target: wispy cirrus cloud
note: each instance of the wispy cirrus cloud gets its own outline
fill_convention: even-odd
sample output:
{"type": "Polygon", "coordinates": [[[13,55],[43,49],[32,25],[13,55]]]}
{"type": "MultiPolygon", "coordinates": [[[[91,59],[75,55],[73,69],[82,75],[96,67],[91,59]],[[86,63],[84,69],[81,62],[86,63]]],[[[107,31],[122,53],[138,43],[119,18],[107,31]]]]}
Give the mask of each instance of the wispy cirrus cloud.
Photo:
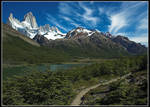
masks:
{"type": "Polygon", "coordinates": [[[81,25],[76,23],[75,22],[75,21],[70,18],[65,16],[61,16],[61,18],[67,21],[72,25],[76,27],[79,27],[81,25]]]}
{"type": "Polygon", "coordinates": [[[80,15],[83,19],[83,20],[85,23],[88,22],[94,26],[96,26],[96,25],[100,19],[97,17],[93,15],[94,11],[95,10],[88,7],[81,2],[80,4],[79,2],[80,7],[84,10],[84,13],[80,15]]]}
{"type": "Polygon", "coordinates": [[[113,34],[117,33],[118,31],[119,30],[124,27],[128,25],[128,23],[126,19],[126,17],[123,17],[125,16],[121,13],[113,15],[112,15],[110,19],[111,19],[111,25],[109,27],[109,32],[111,32],[113,34]]]}
{"type": "Polygon", "coordinates": [[[71,22],[72,25],[76,27],[82,26],[81,25],[74,22],[71,22]]]}
{"type": "Polygon", "coordinates": [[[129,39],[135,42],[140,43],[146,46],[148,46],[148,41],[149,43],[148,38],[148,34],[146,33],[142,33],[144,34],[140,34],[140,37],[137,33],[138,36],[133,36],[135,37],[130,36],[129,39]]]}
{"type": "Polygon", "coordinates": [[[70,15],[72,12],[72,7],[66,3],[65,2],[61,2],[60,4],[59,2],[58,10],[59,8],[59,13],[67,15],[70,15]]]}
{"type": "Polygon", "coordinates": [[[85,3],[80,2],[72,3],[68,2],[70,3],[60,3],[59,8],[58,6],[59,12],[64,20],[66,20],[70,22],[75,26],[80,25],[82,22],[82,24],[84,23],[85,25],[96,26],[99,20],[99,18],[93,15],[94,11],[94,10],[86,6],[85,3]]]}
{"type": "Polygon", "coordinates": [[[123,2],[120,6],[120,11],[114,12],[111,14],[112,13],[108,12],[110,14],[111,24],[109,27],[109,32],[110,32],[115,35],[120,34],[124,34],[124,36],[127,36],[132,40],[136,42],[143,43],[145,44],[148,43],[148,17],[147,13],[148,11],[146,5],[147,7],[147,2],[133,2],[131,3],[127,2],[123,2]]]}
{"type": "Polygon", "coordinates": [[[130,37],[130,40],[132,40],[136,42],[141,43],[141,42],[144,43],[148,42],[148,38],[147,35],[141,35],[143,36],[135,37],[130,37]]]}
{"type": "Polygon", "coordinates": [[[50,15],[52,14],[46,13],[47,18],[46,16],[46,18],[49,22],[54,23],[52,24],[59,28],[65,31],[68,31],[68,29],[64,27],[62,26],[64,25],[62,25],[56,20],[57,19],[52,16],[50,15]]]}
{"type": "Polygon", "coordinates": [[[139,30],[143,30],[148,29],[148,18],[146,17],[147,18],[143,17],[145,18],[141,19],[141,21],[140,21],[138,26],[137,29],[139,30]]]}
{"type": "Polygon", "coordinates": [[[114,33],[118,33],[118,32],[121,28],[125,28],[127,26],[132,26],[132,23],[136,22],[138,17],[139,17],[139,13],[138,13],[140,10],[145,4],[144,2],[135,2],[131,3],[127,2],[123,2],[120,7],[121,7],[120,11],[116,13],[111,14],[111,20],[112,22],[110,26],[109,25],[109,30],[110,32],[116,34],[114,33]]]}
{"type": "Polygon", "coordinates": [[[65,21],[68,21],[66,22],[70,24],[70,26],[72,26],[76,27],[80,26],[80,21],[77,21],[80,15],[78,12],[79,7],[80,8],[77,3],[74,3],[70,2],[66,3],[62,2],[63,3],[59,3],[58,9],[59,15],[57,16],[61,17],[59,18],[65,21]]]}
{"type": "Polygon", "coordinates": [[[60,17],[67,21],[72,22],[74,21],[70,18],[65,16],[62,16],[60,17]]]}
{"type": "Polygon", "coordinates": [[[104,13],[104,9],[100,7],[98,8],[99,14],[103,14],[104,13]]]}
{"type": "Polygon", "coordinates": [[[147,6],[147,2],[59,2],[58,5],[57,10],[58,10],[57,14],[53,15],[52,14],[53,18],[49,17],[48,18],[49,21],[60,28],[66,32],[67,32],[72,29],[77,27],[82,26],[89,29],[98,29],[103,32],[107,32],[108,31],[114,35],[122,34],[125,36],[132,37],[131,39],[137,42],[138,41],[139,41],[141,37],[142,42],[147,42],[146,40],[148,33],[148,21],[147,6]]]}

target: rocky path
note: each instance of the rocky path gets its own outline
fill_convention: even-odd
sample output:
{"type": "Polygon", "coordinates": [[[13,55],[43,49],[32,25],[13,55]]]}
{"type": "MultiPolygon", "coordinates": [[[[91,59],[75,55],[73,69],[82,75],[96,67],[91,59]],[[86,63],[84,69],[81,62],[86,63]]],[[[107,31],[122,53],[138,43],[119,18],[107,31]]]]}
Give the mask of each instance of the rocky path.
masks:
{"type": "Polygon", "coordinates": [[[81,99],[86,93],[92,89],[94,89],[101,85],[106,85],[113,82],[118,80],[119,79],[123,79],[130,75],[132,73],[128,73],[130,74],[127,74],[121,77],[116,78],[106,82],[97,84],[97,85],[92,86],[82,90],[75,98],[71,104],[72,105],[80,105],[82,101],[81,99]]]}

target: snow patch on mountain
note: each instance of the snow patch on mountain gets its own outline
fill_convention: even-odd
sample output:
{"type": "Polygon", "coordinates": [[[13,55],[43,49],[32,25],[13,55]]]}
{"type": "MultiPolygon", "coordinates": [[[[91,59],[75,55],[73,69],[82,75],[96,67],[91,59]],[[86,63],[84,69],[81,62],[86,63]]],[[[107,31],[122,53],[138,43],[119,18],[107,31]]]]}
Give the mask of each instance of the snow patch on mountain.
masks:
{"type": "Polygon", "coordinates": [[[54,26],[50,27],[49,24],[47,24],[43,26],[40,26],[38,34],[42,35],[48,39],[54,40],[57,39],[64,38],[64,37],[66,34],[60,32],[57,27],[52,27],[54,26]]]}
{"type": "Polygon", "coordinates": [[[28,13],[24,16],[24,20],[21,22],[15,18],[14,19],[12,12],[10,15],[8,19],[7,24],[9,25],[16,30],[29,37],[32,39],[36,36],[34,35],[40,34],[38,35],[42,35],[48,38],[49,39],[56,40],[54,39],[60,38],[64,38],[64,35],[67,35],[65,34],[60,31],[59,30],[57,27],[50,27],[49,24],[46,24],[43,26],[38,27],[38,24],[37,24],[35,16],[32,16],[34,15],[30,12],[28,13]]]}
{"type": "Polygon", "coordinates": [[[96,32],[100,33],[100,31],[98,30],[89,30],[81,27],[77,27],[77,28],[72,30],[67,33],[66,38],[70,38],[79,34],[83,34],[87,36],[91,36],[92,35],[96,32]]]}
{"type": "Polygon", "coordinates": [[[34,28],[38,28],[38,27],[35,16],[33,16],[32,12],[27,13],[24,17],[24,21],[30,25],[30,27],[29,25],[30,29],[34,28]]]}
{"type": "Polygon", "coordinates": [[[48,32],[47,34],[43,35],[45,37],[52,40],[61,39],[65,37],[61,35],[60,35],[55,32],[48,32]]]}

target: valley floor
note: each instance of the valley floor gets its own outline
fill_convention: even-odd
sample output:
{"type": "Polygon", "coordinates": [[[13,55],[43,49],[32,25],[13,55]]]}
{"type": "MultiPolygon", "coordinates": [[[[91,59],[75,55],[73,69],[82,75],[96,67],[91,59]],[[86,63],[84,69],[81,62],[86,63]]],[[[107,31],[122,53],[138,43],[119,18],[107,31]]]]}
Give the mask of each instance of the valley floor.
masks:
{"type": "Polygon", "coordinates": [[[36,69],[30,69],[26,73],[26,70],[17,66],[11,67],[5,66],[6,68],[2,74],[7,74],[2,76],[11,76],[7,79],[3,79],[3,104],[6,105],[81,105],[107,105],[112,104],[111,99],[118,98],[116,103],[114,105],[119,103],[126,104],[122,99],[127,98],[131,101],[132,102],[128,102],[129,105],[146,104],[147,100],[146,86],[147,87],[146,79],[143,75],[147,75],[147,56],[138,56],[130,58],[126,57],[112,60],[107,60],[90,64],[85,66],[81,66],[70,69],[60,70],[54,72],[50,70],[39,71],[36,69]],[[116,87],[111,87],[114,91],[109,95],[105,97],[103,102],[101,102],[101,97],[97,96],[97,92],[98,93],[102,91],[99,88],[106,85],[110,85],[114,83],[118,85],[112,85],[116,87]],[[133,84],[121,85],[117,83],[122,80],[128,76],[129,76],[131,81],[138,81],[139,85],[133,84]],[[20,73],[20,75],[12,76],[15,73],[20,73]],[[128,98],[128,94],[133,95],[128,98]],[[136,101],[133,99],[140,98],[136,101]],[[139,71],[144,71],[146,72],[136,72],[139,71]],[[131,74],[135,71],[134,75],[131,74]],[[120,86],[122,88],[116,88],[120,86]],[[95,92],[96,94],[91,94],[95,92]],[[9,72],[8,75],[6,72],[9,72]],[[134,89],[132,92],[132,88],[134,89]],[[138,80],[143,80],[141,81],[138,80]],[[121,91],[121,96],[120,94],[121,91]]]}

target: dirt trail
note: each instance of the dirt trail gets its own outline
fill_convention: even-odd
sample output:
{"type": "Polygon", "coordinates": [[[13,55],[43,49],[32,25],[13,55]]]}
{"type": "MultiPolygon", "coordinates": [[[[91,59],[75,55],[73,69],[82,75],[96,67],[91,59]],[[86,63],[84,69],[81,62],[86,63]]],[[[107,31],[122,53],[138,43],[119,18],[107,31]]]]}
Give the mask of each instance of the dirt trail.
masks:
{"type": "Polygon", "coordinates": [[[82,101],[81,99],[86,93],[92,89],[96,88],[101,85],[106,85],[113,82],[118,80],[119,79],[123,79],[130,75],[132,73],[128,73],[130,74],[127,74],[121,77],[119,77],[115,79],[113,79],[109,81],[102,83],[100,83],[96,85],[90,87],[82,90],[75,98],[71,104],[72,105],[80,105],[82,101]]]}

